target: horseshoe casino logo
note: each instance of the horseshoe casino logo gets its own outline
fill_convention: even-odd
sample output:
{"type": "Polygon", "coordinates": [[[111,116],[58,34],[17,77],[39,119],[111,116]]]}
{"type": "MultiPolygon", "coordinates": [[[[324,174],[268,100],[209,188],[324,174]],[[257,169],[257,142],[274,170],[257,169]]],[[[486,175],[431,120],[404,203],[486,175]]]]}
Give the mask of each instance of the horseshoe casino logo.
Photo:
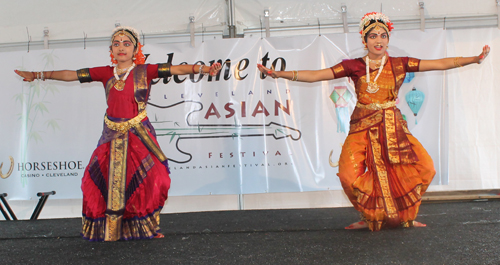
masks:
{"type": "Polygon", "coordinates": [[[6,179],[7,178],[12,174],[14,166],[14,160],[12,156],[9,156],[10,162],[11,162],[10,167],[7,173],[4,175],[2,171],[3,163],[4,162],[0,163],[0,176],[2,179],[6,179]]]}

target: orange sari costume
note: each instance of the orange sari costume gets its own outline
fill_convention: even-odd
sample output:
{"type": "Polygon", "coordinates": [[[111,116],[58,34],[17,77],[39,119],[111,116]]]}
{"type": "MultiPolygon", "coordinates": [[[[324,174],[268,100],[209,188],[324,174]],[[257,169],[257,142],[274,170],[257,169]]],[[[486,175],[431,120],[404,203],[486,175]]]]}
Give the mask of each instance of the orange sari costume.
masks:
{"type": "MultiPolygon", "coordinates": [[[[377,81],[380,90],[375,93],[370,93],[366,91],[368,85],[366,81],[366,64],[362,58],[344,61],[332,67],[335,78],[349,77],[354,81],[358,102],[351,117],[349,134],[346,139],[340,157],[338,175],[344,190],[349,199],[357,210],[361,212],[371,231],[378,231],[384,226],[393,227],[401,225],[405,227],[412,226],[417,214],[421,201],[421,197],[428,187],[435,174],[432,159],[417,139],[412,136],[408,129],[407,125],[395,103],[400,88],[407,72],[418,72],[420,60],[406,57],[397,58],[390,57],[377,81]]],[[[377,74],[370,74],[372,83],[377,74]]]]}

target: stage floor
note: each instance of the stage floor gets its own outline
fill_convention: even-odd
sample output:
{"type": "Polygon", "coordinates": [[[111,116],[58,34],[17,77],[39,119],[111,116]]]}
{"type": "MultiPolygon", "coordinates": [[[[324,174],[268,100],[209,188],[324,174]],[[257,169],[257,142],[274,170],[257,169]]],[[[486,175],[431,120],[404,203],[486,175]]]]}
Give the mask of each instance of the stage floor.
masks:
{"type": "Polygon", "coordinates": [[[418,220],[427,224],[427,228],[402,228],[371,232],[367,230],[344,230],[345,226],[359,219],[359,214],[352,208],[337,208],[247,211],[204,212],[161,215],[161,226],[166,238],[149,240],[94,243],[83,240],[79,235],[81,219],[49,219],[33,221],[0,221],[0,260],[2,264],[500,264],[500,201],[476,201],[472,202],[430,203],[422,204],[418,220]]]}

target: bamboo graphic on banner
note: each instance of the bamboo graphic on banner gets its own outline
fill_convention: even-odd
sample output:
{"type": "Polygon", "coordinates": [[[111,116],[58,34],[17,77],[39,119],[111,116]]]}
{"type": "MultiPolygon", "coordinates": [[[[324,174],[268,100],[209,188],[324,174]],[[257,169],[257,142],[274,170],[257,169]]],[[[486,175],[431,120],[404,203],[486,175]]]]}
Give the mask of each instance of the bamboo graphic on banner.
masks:
{"type": "MultiPolygon", "coordinates": [[[[53,95],[60,91],[50,82],[41,82],[36,80],[28,83],[23,82],[22,85],[21,93],[15,95],[13,99],[21,105],[22,110],[18,114],[18,118],[21,122],[21,163],[24,163],[28,161],[28,148],[32,139],[35,143],[42,142],[42,134],[44,131],[40,129],[43,124],[48,128],[52,128],[53,131],[60,129],[56,119],[48,119],[44,121],[39,118],[49,113],[48,105],[51,103],[46,100],[46,98],[49,94],[53,95]]],[[[42,71],[46,71],[54,68],[54,59],[58,59],[52,52],[42,54],[44,65],[42,71]]],[[[27,183],[27,178],[21,178],[21,183],[24,188],[27,183]]],[[[18,67],[19,70],[27,71],[23,65],[22,67],[18,67]]],[[[26,172],[22,172],[23,176],[26,172]]]]}

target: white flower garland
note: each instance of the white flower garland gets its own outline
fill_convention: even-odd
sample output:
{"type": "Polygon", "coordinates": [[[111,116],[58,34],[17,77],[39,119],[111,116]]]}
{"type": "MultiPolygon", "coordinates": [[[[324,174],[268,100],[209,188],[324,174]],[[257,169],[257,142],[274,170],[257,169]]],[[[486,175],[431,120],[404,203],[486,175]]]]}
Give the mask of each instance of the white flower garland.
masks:
{"type": "Polygon", "coordinates": [[[369,93],[376,93],[379,89],[378,85],[376,83],[377,80],[381,74],[383,69],[385,65],[384,64],[386,59],[386,55],[385,54],[381,60],[381,65],[379,68],[378,73],[373,82],[371,82],[370,75],[370,66],[369,68],[370,60],[368,54],[365,59],[366,69],[366,81],[368,85],[367,90],[365,90],[369,93]]]}
{"type": "Polygon", "coordinates": [[[390,23],[391,22],[389,18],[385,15],[381,13],[377,13],[373,14],[367,15],[361,19],[359,26],[360,30],[362,31],[366,22],[372,20],[381,20],[386,24],[390,23]]]}
{"type": "Polygon", "coordinates": [[[117,81],[114,85],[115,87],[118,91],[122,91],[124,89],[125,81],[133,68],[136,66],[134,62],[127,70],[126,74],[124,75],[123,79],[120,79],[117,73],[117,66],[115,66],[113,70],[114,76],[117,81]]]}

